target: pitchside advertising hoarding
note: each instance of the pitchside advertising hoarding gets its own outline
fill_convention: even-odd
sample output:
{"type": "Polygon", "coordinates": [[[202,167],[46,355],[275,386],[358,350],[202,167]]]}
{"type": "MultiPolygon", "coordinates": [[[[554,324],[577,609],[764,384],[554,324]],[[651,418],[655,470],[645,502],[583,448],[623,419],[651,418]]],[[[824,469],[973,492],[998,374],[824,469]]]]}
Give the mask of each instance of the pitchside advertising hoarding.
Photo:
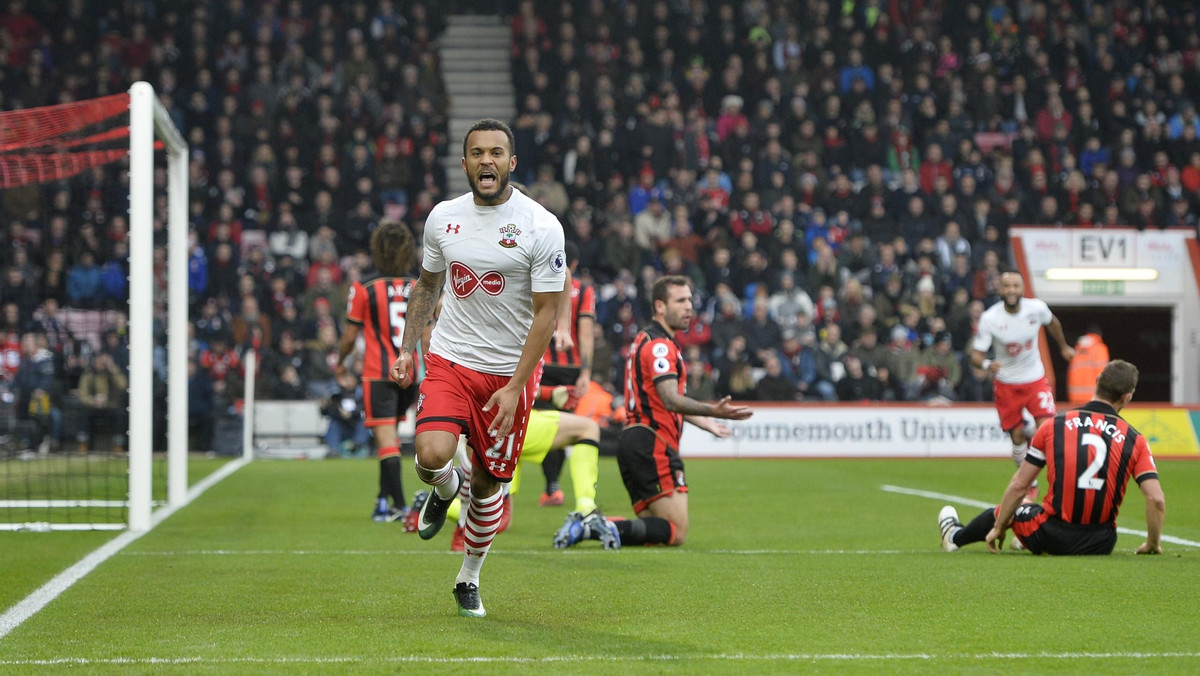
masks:
{"type": "MultiPolygon", "coordinates": [[[[991,405],[957,405],[951,406],[889,405],[849,406],[802,405],[754,406],[754,417],[745,421],[727,421],[733,432],[729,439],[720,439],[691,425],[686,424],[680,450],[683,457],[746,457],[750,458],[847,457],[1010,457],[1012,447],[1007,434],[1000,429],[998,415],[991,405]]],[[[1159,457],[1176,456],[1197,457],[1200,453],[1196,429],[1200,424],[1200,412],[1182,408],[1129,408],[1122,415],[1149,440],[1153,454],[1159,457]]]]}

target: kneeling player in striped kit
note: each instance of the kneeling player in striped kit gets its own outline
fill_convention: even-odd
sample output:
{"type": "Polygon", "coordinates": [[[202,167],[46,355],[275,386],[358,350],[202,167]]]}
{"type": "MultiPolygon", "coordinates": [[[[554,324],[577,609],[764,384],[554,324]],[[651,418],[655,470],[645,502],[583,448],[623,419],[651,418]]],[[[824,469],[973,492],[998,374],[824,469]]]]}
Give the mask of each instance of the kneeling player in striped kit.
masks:
{"type": "Polygon", "coordinates": [[[719,437],[729,437],[731,429],[715,418],[746,420],[753,414],[750,408],[732,405],[727,397],[715,403],[700,402],[686,396],[686,371],[682,354],[674,338],[675,332],[687,328],[692,318],[692,296],[689,279],[679,276],[663,276],[652,287],[653,319],[635,338],[630,348],[625,377],[625,399],[628,417],[618,444],[618,464],[636,516],[632,519],[608,519],[598,516],[583,519],[568,535],[567,547],[587,539],[599,539],[606,549],[634,545],[683,545],[688,529],[688,497],[683,465],[678,449],[684,419],[719,437]]]}

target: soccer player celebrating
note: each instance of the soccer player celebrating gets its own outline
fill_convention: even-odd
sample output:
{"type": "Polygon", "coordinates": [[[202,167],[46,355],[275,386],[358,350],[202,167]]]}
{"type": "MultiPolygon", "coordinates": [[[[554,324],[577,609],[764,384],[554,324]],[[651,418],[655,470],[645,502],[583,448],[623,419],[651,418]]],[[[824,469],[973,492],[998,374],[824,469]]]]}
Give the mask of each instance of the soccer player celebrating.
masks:
{"type": "Polygon", "coordinates": [[[1147,440],[1117,414],[1131,401],[1138,379],[1138,368],[1123,360],[1115,360],[1103,369],[1097,381],[1095,398],[1079,409],[1059,414],[1038,429],[1023,462],[1009,484],[999,506],[986,510],[963,527],[953,506],[945,506],[937,516],[944,550],[952,551],[971,543],[985,541],[992,552],[998,552],[1009,527],[1030,553],[1058,555],[1110,555],[1117,540],[1116,518],[1130,478],[1135,480],[1145,497],[1147,539],[1137,550],[1138,554],[1162,554],[1161,537],[1165,514],[1165,499],[1147,440]],[[1027,490],[1044,467],[1047,472],[1049,486],[1043,503],[1022,502],[1027,490]]]}
{"type": "Polygon", "coordinates": [[[567,547],[586,539],[599,539],[605,548],[615,549],[623,545],[684,545],[688,529],[688,497],[683,465],[678,449],[684,420],[722,438],[730,436],[730,428],[714,418],[741,420],[749,419],[753,412],[747,407],[733,406],[728,396],[715,403],[700,402],[686,396],[686,370],[682,353],[674,339],[675,332],[687,328],[692,318],[692,294],[688,279],[681,276],[662,276],[652,286],[653,318],[631,343],[626,369],[624,396],[628,412],[627,422],[618,440],[618,466],[638,519],[610,520],[595,512],[583,519],[568,537],[567,547]]]}
{"type": "MultiPolygon", "coordinates": [[[[1035,420],[1035,429],[1056,414],[1053,392],[1046,378],[1039,347],[1039,331],[1044,324],[1060,349],[1063,358],[1069,362],[1075,351],[1066,341],[1060,321],[1040,299],[1024,297],[1024,281],[1018,272],[1006,272],[1001,275],[1000,290],[1002,301],[991,306],[981,316],[975,338],[971,357],[974,365],[989,373],[995,380],[995,400],[1002,428],[1010,434],[1013,461],[1019,467],[1029,446],[1022,410],[1028,410],[1035,420]],[[987,358],[988,349],[995,347],[995,359],[987,358]]],[[[1037,495],[1036,483],[1031,486],[1031,499],[1037,495]]]]}
{"type": "Polygon", "coordinates": [[[452,465],[460,433],[465,433],[473,460],[463,562],[453,588],[460,615],[482,618],[486,613],[479,594],[479,573],[498,526],[502,509],[501,484],[509,481],[520,458],[533,391],[533,373],[550,340],[565,282],[566,261],[562,225],[551,213],[510,185],[509,176],[516,166],[513,135],[506,123],[486,118],[471,126],[464,139],[462,165],[472,192],[437,204],[425,220],[423,269],[410,297],[401,349],[391,369],[392,379],[403,388],[413,384],[413,350],[432,315],[443,284],[446,291],[442,311],[432,333],[417,405],[416,473],[432,490],[417,519],[418,534],[430,540],[444,525],[447,509],[467,477],[452,465]]]}
{"type": "Polygon", "coordinates": [[[371,235],[370,248],[379,276],[364,283],[354,282],[349,290],[347,325],[339,346],[337,372],[339,376],[345,372],[344,360],[353,351],[360,331],[364,338],[365,353],[362,380],[365,423],[374,435],[380,464],[380,480],[375,511],[372,516],[375,521],[402,521],[408,512],[403,492],[396,426],[415,399],[415,390],[402,389],[389,379],[386,370],[400,349],[408,301],[415,281],[407,276],[413,261],[414,239],[407,226],[399,223],[383,223],[371,235]]]}

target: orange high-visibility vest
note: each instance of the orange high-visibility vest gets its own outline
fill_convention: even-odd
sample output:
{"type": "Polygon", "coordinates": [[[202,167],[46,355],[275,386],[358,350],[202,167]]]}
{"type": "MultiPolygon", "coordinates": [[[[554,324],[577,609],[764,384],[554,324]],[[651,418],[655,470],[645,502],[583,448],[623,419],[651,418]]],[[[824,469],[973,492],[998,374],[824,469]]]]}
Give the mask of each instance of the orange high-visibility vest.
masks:
{"type": "Polygon", "coordinates": [[[1109,349],[1098,334],[1088,333],[1080,337],[1075,346],[1076,354],[1070,361],[1067,371],[1068,398],[1069,404],[1085,404],[1093,398],[1098,377],[1109,361],[1109,349]]]}
{"type": "Polygon", "coordinates": [[[580,399],[574,411],[575,414],[592,418],[603,426],[608,421],[614,418],[613,401],[613,396],[595,381],[590,381],[586,393],[580,399]]]}

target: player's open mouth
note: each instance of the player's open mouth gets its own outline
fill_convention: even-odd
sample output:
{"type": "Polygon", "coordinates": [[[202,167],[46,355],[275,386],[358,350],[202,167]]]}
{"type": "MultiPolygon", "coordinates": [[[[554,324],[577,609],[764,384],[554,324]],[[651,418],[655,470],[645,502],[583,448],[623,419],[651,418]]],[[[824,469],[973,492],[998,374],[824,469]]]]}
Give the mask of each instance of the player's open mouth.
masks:
{"type": "Polygon", "coordinates": [[[478,184],[480,188],[485,189],[495,187],[498,179],[494,172],[487,171],[479,172],[478,179],[478,184]]]}

